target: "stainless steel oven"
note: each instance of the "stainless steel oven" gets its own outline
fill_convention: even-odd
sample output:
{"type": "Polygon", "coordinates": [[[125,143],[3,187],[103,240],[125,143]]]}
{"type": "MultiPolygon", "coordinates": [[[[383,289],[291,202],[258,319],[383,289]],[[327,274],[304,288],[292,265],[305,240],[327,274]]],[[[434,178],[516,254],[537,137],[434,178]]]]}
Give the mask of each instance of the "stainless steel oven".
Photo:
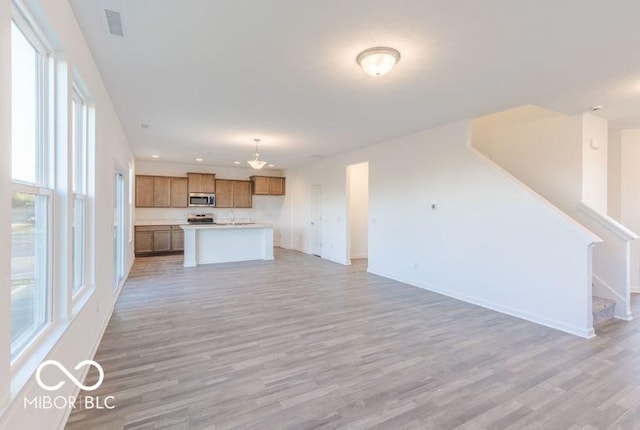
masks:
{"type": "Polygon", "coordinates": [[[189,193],[189,207],[215,207],[215,194],[211,193],[189,193]]]}

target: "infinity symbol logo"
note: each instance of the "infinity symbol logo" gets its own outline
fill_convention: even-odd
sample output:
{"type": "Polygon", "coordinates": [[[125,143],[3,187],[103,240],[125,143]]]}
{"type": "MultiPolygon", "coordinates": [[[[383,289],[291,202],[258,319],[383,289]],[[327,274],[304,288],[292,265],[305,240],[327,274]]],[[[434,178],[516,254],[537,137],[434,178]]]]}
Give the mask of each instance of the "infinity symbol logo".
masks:
{"type": "Polygon", "coordinates": [[[44,368],[52,365],[58,368],[72,382],[78,387],[83,390],[92,391],[98,388],[102,383],[104,379],[104,371],[100,364],[92,360],[86,360],[82,361],[73,368],[77,370],[88,365],[93,366],[98,370],[99,374],[98,382],[91,386],[86,386],[72,375],[61,363],[55,360],[46,360],[39,365],[36,372],[36,379],[41,388],[47,391],[55,391],[62,387],[65,383],[65,381],[61,381],[55,385],[51,386],[43,382],[41,378],[41,373],[44,368]]]}

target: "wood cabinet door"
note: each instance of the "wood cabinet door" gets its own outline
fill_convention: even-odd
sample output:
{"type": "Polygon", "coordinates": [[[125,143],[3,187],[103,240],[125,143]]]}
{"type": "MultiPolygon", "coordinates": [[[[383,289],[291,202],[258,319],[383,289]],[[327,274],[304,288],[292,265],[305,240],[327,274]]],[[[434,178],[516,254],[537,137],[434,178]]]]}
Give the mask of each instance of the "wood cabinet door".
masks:
{"type": "Polygon", "coordinates": [[[215,193],[215,175],[213,174],[203,174],[201,175],[202,179],[202,192],[207,193],[215,193]]]}
{"type": "Polygon", "coordinates": [[[187,174],[188,178],[188,191],[189,193],[198,192],[202,192],[203,186],[202,182],[203,178],[202,179],[202,174],[193,173],[189,173],[187,174]]]}
{"type": "Polygon", "coordinates": [[[135,252],[136,254],[153,252],[153,231],[137,231],[136,229],[135,236],[135,252]]]}
{"type": "Polygon", "coordinates": [[[216,180],[216,208],[230,208],[234,207],[234,180],[216,180]]]}
{"type": "Polygon", "coordinates": [[[154,178],[151,176],[147,176],[137,175],[135,179],[136,179],[135,190],[136,188],[136,195],[135,197],[136,207],[153,207],[154,203],[154,193],[153,195],[154,187],[154,178]]]}
{"type": "Polygon", "coordinates": [[[158,252],[171,251],[171,229],[165,230],[159,230],[153,231],[153,251],[158,252]]]}
{"type": "Polygon", "coordinates": [[[184,251],[184,232],[179,226],[173,226],[172,229],[172,234],[171,238],[172,242],[171,251],[184,251]]]}
{"type": "Polygon", "coordinates": [[[253,194],[258,195],[269,195],[269,178],[260,176],[256,176],[252,177],[253,185],[253,194]]]}
{"type": "Polygon", "coordinates": [[[268,180],[268,195],[284,195],[285,191],[285,179],[278,177],[269,177],[268,180]]]}
{"type": "Polygon", "coordinates": [[[171,178],[171,192],[170,196],[171,202],[171,207],[188,207],[188,182],[187,178],[171,178]]]}
{"type": "Polygon", "coordinates": [[[171,207],[171,178],[167,177],[162,177],[158,176],[153,178],[153,207],[171,207]]]}
{"type": "Polygon", "coordinates": [[[234,188],[234,208],[251,208],[252,206],[251,181],[235,181],[234,188]]]}

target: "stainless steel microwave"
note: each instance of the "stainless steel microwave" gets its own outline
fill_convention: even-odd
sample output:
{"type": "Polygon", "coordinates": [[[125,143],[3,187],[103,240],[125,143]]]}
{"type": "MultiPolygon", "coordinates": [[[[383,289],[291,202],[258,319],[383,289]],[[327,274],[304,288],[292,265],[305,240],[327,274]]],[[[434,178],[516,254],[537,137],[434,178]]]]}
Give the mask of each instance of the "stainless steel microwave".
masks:
{"type": "Polygon", "coordinates": [[[189,207],[215,207],[215,194],[211,193],[189,193],[189,207]]]}

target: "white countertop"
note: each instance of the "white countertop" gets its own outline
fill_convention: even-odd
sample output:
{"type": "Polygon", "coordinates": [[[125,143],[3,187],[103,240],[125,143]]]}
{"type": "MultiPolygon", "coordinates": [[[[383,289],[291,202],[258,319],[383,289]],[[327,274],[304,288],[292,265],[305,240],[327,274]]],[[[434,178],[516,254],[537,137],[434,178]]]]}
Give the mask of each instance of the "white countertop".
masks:
{"type": "Polygon", "coordinates": [[[135,226],[149,226],[172,225],[186,225],[188,224],[187,220],[183,219],[176,219],[170,220],[169,218],[164,220],[135,220],[135,226]]]}
{"type": "Polygon", "coordinates": [[[256,229],[273,228],[273,226],[268,224],[254,223],[252,224],[193,224],[181,225],[181,228],[185,230],[190,229],[246,229],[256,229]]]}

